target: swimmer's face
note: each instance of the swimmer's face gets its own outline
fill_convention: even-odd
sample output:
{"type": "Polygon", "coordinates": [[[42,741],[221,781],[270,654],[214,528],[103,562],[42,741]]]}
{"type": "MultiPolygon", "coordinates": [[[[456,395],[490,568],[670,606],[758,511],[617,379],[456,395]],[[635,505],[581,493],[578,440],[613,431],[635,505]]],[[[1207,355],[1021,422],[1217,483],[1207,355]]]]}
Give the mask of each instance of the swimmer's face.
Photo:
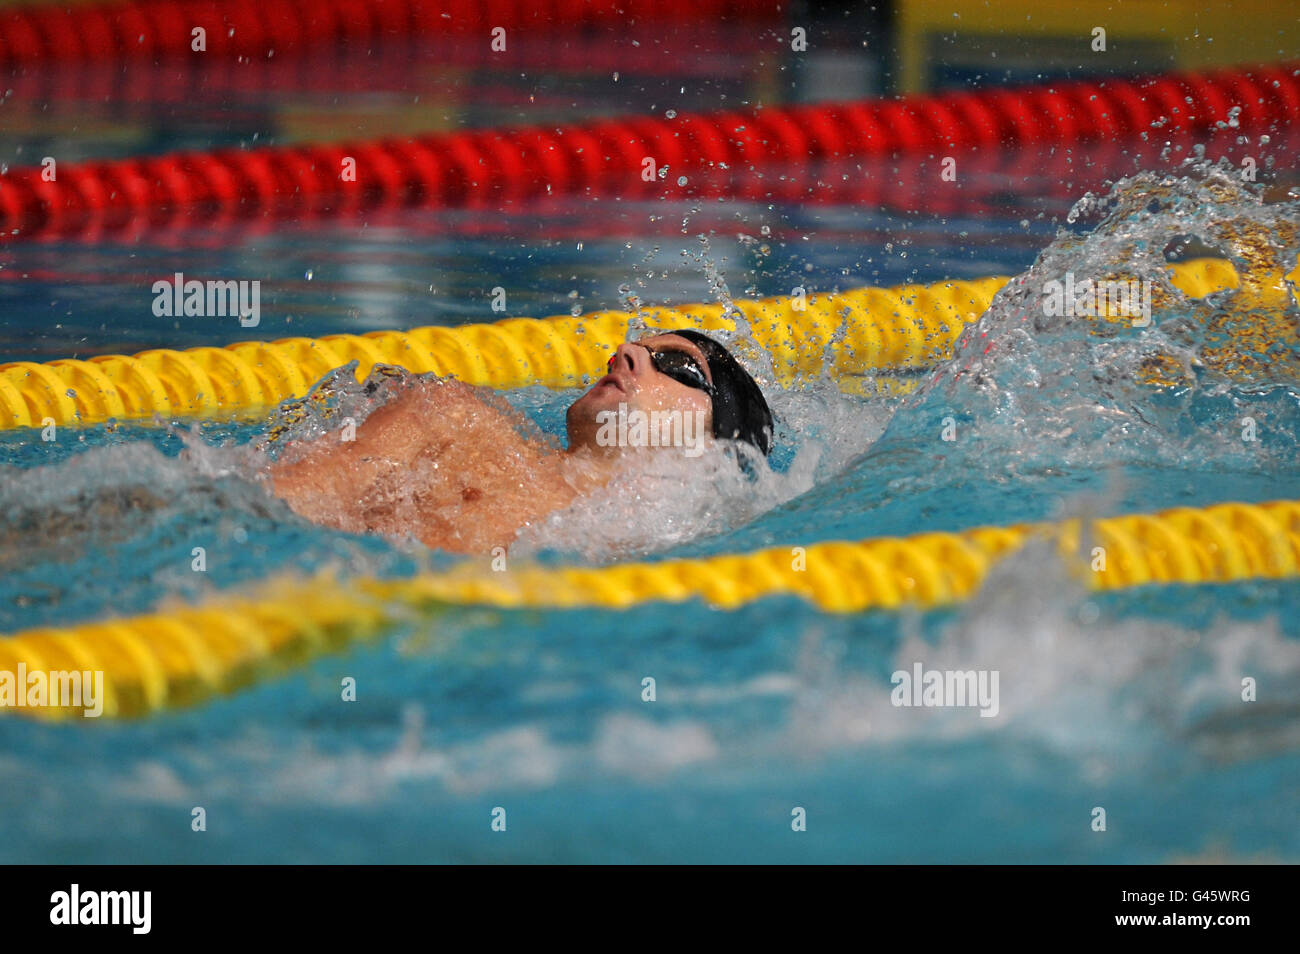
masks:
{"type": "Polygon", "coordinates": [[[610,361],[607,374],[572,405],[567,412],[567,426],[570,448],[587,447],[595,449],[600,446],[597,436],[601,428],[602,412],[618,413],[621,403],[628,411],[701,413],[706,435],[712,433],[712,398],[706,390],[685,382],[702,380],[713,387],[707,359],[697,345],[684,337],[672,334],[660,334],[621,344],[610,361]]]}

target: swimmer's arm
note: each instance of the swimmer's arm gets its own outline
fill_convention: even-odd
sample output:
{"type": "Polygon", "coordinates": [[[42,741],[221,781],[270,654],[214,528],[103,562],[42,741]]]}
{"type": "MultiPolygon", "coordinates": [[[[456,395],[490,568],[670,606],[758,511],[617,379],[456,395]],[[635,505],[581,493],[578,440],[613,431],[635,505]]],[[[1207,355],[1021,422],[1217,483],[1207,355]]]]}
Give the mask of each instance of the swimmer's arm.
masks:
{"type": "Polygon", "coordinates": [[[526,440],[515,427],[523,419],[480,399],[473,388],[456,381],[423,382],[394,397],[358,427],[355,441],[341,442],[337,433],[321,439],[299,460],[274,466],[270,477],[273,491],[303,517],[351,532],[377,532],[392,536],[413,535],[431,547],[467,553],[487,553],[497,546],[509,547],[520,527],[570,503],[578,491],[563,474],[558,455],[542,445],[526,440]]]}
{"type": "Polygon", "coordinates": [[[453,380],[422,382],[398,394],[372,413],[356,430],[354,440],[342,441],[342,432],[334,432],[317,439],[301,456],[274,464],[268,472],[272,491],[306,516],[355,502],[377,479],[411,465],[420,454],[445,449],[471,435],[467,432],[492,429],[496,443],[512,438],[519,440],[507,415],[483,402],[468,385],[453,380]]]}

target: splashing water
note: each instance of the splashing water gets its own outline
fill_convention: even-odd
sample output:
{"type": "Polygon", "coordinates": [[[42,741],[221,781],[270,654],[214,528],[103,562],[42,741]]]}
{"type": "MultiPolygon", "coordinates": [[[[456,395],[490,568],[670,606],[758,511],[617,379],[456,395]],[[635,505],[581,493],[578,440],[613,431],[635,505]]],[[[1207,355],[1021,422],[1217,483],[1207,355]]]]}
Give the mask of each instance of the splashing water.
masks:
{"type": "MultiPolygon", "coordinates": [[[[1104,472],[1161,465],[1188,471],[1241,472],[1262,477],[1296,469],[1300,419],[1300,311],[1285,275],[1295,267],[1300,247],[1300,201],[1267,203],[1228,166],[1188,160],[1183,175],[1142,173],[1118,181],[1105,198],[1084,197],[1074,217],[1097,217],[1096,226],[1083,234],[1062,231],[1029,270],[1000,290],[985,315],[965,330],[952,357],[904,404],[868,457],[898,482],[895,491],[911,493],[963,484],[1019,484],[1030,476],[1080,477],[1104,472]],[[1053,289],[1079,287],[1085,282],[1120,281],[1149,293],[1150,319],[1104,306],[1102,318],[1049,306],[1053,289]],[[1220,255],[1233,262],[1240,280],[1238,287],[1193,299],[1171,284],[1165,268],[1169,254],[1190,249],[1198,256],[1220,255]]],[[[1146,493],[1146,509],[1161,505],[1158,490],[1146,493]]],[[[1065,488],[1058,479],[1051,487],[1058,497],[1065,488]]],[[[1278,487],[1265,496],[1279,497],[1289,492],[1278,487]]]]}

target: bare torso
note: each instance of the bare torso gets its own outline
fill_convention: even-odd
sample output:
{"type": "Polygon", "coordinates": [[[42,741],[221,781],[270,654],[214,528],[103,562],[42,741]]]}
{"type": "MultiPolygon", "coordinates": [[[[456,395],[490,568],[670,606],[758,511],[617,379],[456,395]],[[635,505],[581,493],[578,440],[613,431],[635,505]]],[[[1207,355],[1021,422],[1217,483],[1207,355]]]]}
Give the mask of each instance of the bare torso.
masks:
{"type": "Polygon", "coordinates": [[[471,387],[453,380],[420,380],[374,411],[356,430],[355,440],[343,441],[338,433],[324,436],[293,459],[273,465],[270,476],[273,491],[306,519],[351,532],[374,532],[393,537],[414,536],[430,547],[463,553],[491,555],[495,547],[509,547],[520,529],[571,503],[578,495],[607,481],[609,473],[599,460],[566,453],[519,435],[519,416],[484,402],[471,387]]]}

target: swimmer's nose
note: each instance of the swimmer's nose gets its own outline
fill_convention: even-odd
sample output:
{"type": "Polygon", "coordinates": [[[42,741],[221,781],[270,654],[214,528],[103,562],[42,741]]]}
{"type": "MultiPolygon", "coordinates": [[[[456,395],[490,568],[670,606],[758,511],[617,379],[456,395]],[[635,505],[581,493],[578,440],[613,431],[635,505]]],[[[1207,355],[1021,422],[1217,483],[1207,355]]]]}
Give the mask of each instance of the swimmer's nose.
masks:
{"type": "Polygon", "coordinates": [[[626,342],[619,345],[614,356],[610,361],[610,371],[616,368],[630,373],[634,376],[639,376],[650,367],[649,352],[644,346],[626,342]]]}

